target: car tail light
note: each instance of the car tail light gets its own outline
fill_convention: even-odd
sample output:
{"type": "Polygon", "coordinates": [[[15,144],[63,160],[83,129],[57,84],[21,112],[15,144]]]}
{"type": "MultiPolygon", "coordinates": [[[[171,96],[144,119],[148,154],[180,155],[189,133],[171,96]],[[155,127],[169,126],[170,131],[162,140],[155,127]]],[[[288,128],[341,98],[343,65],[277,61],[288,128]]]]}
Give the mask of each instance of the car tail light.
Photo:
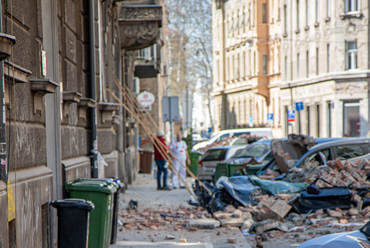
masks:
{"type": "Polygon", "coordinates": [[[198,163],[199,166],[202,166],[202,162],[201,159],[198,163]]]}

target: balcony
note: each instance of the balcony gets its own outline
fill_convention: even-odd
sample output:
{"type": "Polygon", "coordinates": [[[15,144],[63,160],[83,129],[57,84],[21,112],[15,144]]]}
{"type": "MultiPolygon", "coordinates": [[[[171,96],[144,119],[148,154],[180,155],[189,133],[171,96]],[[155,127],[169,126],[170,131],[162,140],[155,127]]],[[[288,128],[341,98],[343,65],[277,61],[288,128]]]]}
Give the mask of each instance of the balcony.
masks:
{"type": "Polygon", "coordinates": [[[150,78],[157,77],[157,75],[160,71],[161,56],[161,47],[159,44],[155,44],[151,46],[150,47],[138,50],[138,55],[135,61],[135,67],[134,76],[140,78],[150,78]]]}
{"type": "Polygon", "coordinates": [[[162,6],[156,5],[152,3],[153,1],[148,0],[139,2],[135,1],[126,1],[122,2],[121,8],[119,12],[119,26],[121,42],[121,48],[128,50],[135,50],[144,48],[152,45],[156,43],[159,37],[159,28],[162,27],[162,6]]]}

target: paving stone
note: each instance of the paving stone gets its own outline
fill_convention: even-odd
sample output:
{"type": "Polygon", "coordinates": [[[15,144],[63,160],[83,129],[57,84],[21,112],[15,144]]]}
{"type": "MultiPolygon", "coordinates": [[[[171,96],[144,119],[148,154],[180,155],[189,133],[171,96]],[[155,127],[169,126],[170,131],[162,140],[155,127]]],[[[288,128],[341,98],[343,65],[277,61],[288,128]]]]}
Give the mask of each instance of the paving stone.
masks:
{"type": "Polygon", "coordinates": [[[192,219],[187,222],[187,225],[190,227],[196,227],[200,229],[213,229],[218,227],[221,225],[220,222],[220,221],[212,219],[192,219]]]}

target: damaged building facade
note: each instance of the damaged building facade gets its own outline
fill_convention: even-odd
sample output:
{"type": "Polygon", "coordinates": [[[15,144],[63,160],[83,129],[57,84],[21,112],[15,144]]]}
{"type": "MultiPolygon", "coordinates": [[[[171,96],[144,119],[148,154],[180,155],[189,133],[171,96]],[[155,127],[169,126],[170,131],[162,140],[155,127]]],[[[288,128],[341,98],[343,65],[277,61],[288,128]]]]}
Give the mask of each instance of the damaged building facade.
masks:
{"type": "Polygon", "coordinates": [[[109,177],[120,178],[126,186],[135,180],[137,160],[137,139],[138,125],[133,119],[109,93],[108,89],[124,101],[123,97],[114,80],[132,91],[134,87],[135,60],[137,56],[137,50],[156,44],[160,36],[163,15],[161,2],[152,0],[128,1],[61,0],[43,1],[3,1],[1,3],[2,32],[16,37],[10,57],[4,61],[4,73],[6,121],[6,143],[7,163],[2,163],[0,189],[0,247],[56,247],[57,238],[56,212],[50,208],[49,203],[53,200],[65,198],[64,183],[82,177],[109,177]]]}
{"type": "Polygon", "coordinates": [[[350,137],[368,137],[369,126],[369,99],[368,95],[369,77],[369,2],[365,0],[347,0],[343,1],[281,1],[282,29],[281,54],[282,82],[279,86],[281,89],[282,109],[284,116],[283,128],[285,136],[290,133],[300,133],[318,137],[342,137],[346,135],[350,137]],[[296,122],[294,127],[288,127],[286,111],[295,108],[295,102],[303,102],[304,109],[296,114],[296,122]]]}

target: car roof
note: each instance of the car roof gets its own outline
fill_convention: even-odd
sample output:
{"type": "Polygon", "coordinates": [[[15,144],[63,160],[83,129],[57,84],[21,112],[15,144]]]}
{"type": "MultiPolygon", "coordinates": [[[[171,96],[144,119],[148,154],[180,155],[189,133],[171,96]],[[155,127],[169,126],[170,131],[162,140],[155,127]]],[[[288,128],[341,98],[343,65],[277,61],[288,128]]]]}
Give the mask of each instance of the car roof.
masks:
{"type": "Polygon", "coordinates": [[[344,140],[347,138],[314,138],[317,142],[319,144],[323,143],[336,141],[340,140],[344,140]]]}
{"type": "Polygon", "coordinates": [[[234,131],[271,131],[271,128],[243,128],[239,129],[228,129],[219,131],[219,133],[229,132],[234,131]]]}
{"type": "Polygon", "coordinates": [[[212,147],[207,150],[221,149],[225,149],[238,148],[243,148],[248,146],[246,145],[240,145],[236,146],[222,146],[212,147]]]}
{"type": "Polygon", "coordinates": [[[338,145],[355,144],[370,143],[370,138],[336,138],[338,139],[330,140],[325,142],[319,143],[316,145],[310,148],[310,150],[319,149],[323,147],[325,147],[329,145],[331,146],[338,145]]]}

